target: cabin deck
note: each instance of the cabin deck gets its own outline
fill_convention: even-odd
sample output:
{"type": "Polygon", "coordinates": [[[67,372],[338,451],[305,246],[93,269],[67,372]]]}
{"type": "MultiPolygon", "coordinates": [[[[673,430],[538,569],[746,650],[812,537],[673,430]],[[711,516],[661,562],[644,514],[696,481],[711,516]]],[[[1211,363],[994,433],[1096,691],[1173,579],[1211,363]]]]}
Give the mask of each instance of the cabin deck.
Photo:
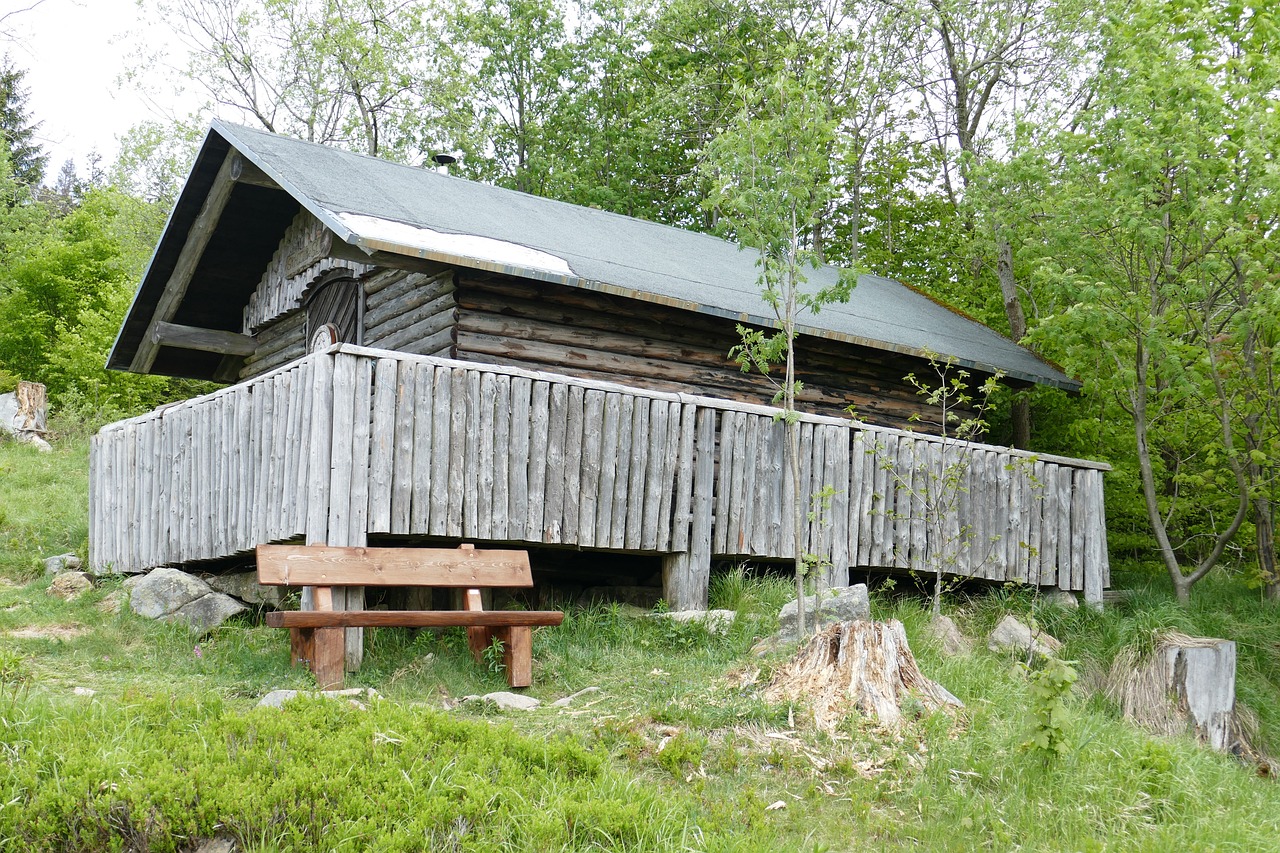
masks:
{"type": "MultiPolygon", "coordinates": [[[[304,539],[309,544],[365,546],[370,536],[397,535],[490,543],[534,544],[663,555],[664,595],[673,610],[705,606],[710,563],[722,559],[784,559],[792,556],[791,490],[785,474],[783,427],[772,408],[499,366],[340,345],[233,386],[102,428],[91,446],[90,561],[96,571],[127,571],[248,554],[258,544],[304,539]]],[[[830,565],[818,578],[826,586],[846,583],[850,567],[923,570],[928,549],[946,549],[949,574],[1077,590],[1096,603],[1109,583],[1102,487],[1103,464],[971,444],[818,416],[801,416],[802,481],[809,496],[827,494],[804,532],[807,551],[830,565]],[[944,479],[955,499],[929,510],[944,479]]]]}

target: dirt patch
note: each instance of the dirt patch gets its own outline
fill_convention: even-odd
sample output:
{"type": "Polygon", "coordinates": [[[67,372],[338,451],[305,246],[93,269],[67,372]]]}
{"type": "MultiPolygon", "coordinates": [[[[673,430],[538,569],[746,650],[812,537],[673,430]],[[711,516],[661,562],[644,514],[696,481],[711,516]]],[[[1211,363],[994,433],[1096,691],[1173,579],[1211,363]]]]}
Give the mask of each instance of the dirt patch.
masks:
{"type": "Polygon", "coordinates": [[[68,640],[77,638],[87,633],[89,629],[78,626],[44,626],[36,628],[25,628],[7,632],[8,636],[18,639],[45,639],[68,640]]]}

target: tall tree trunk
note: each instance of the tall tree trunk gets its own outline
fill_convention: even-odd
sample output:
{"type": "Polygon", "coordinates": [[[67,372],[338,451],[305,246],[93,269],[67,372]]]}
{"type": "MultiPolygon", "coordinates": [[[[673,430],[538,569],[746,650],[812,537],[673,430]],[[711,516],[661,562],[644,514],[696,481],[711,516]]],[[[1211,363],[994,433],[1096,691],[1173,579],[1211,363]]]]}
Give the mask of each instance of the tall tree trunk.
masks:
{"type": "MultiPolygon", "coordinates": [[[[1019,342],[1026,336],[1027,326],[1025,314],[1019,296],[1013,264],[1013,251],[1012,246],[1002,228],[997,228],[997,274],[1000,285],[1005,313],[1010,325],[1012,339],[1019,342]]],[[[1014,397],[1012,410],[1013,446],[1019,449],[1030,449],[1031,439],[1031,422],[1030,401],[1025,392],[1019,392],[1014,397]]]]}

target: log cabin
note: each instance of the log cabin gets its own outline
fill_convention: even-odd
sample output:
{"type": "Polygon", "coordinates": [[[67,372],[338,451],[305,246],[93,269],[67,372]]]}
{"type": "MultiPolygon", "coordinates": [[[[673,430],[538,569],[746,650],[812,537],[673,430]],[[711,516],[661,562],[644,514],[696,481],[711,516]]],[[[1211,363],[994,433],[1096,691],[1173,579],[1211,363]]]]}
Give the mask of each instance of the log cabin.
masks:
{"type": "MultiPolygon", "coordinates": [[[[332,545],[506,543],[535,549],[535,573],[563,560],[608,577],[608,566],[641,556],[659,567],[663,595],[675,610],[704,606],[713,561],[790,559],[792,493],[770,386],[729,359],[740,324],[777,328],[759,292],[756,254],[719,238],[525,194],[217,121],[209,130],[109,356],[110,369],[214,380],[226,388],[102,428],[91,445],[91,563],[100,571],[142,571],[165,564],[216,564],[270,542],[302,541],[332,545]]],[[[976,382],[998,373],[1008,385],[1079,388],[1064,372],[1000,334],[895,281],[862,274],[849,300],[803,318],[797,346],[802,392],[802,500],[827,495],[804,533],[809,552],[821,558],[820,585],[846,584],[852,569],[919,569],[934,538],[949,530],[952,574],[1076,590],[1096,602],[1109,582],[1100,463],[942,440],[910,425],[913,415],[932,415],[905,375],[928,375],[930,353],[966,369],[976,382]],[[925,518],[927,486],[954,452],[964,455],[961,484],[941,526],[925,518]]],[[[838,272],[823,266],[810,274],[814,287],[832,284],[838,272]]]]}

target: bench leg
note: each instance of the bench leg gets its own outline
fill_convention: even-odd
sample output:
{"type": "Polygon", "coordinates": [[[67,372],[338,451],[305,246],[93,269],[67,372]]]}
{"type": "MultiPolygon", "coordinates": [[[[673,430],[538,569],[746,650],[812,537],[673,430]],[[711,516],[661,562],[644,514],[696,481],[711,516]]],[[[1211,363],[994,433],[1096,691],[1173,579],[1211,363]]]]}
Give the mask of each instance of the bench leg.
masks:
{"type": "Polygon", "coordinates": [[[499,629],[497,633],[504,645],[504,662],[509,685],[514,688],[521,688],[530,686],[532,682],[531,673],[531,665],[532,659],[531,650],[532,628],[527,626],[519,626],[499,629]]]}
{"type": "Polygon", "coordinates": [[[314,628],[290,628],[290,636],[291,664],[295,666],[302,662],[309,666],[314,657],[314,628]]]}
{"type": "Polygon", "coordinates": [[[311,660],[311,668],[315,676],[318,687],[322,690],[337,690],[343,687],[345,668],[345,630],[341,628],[314,628],[313,653],[311,660]]]}

